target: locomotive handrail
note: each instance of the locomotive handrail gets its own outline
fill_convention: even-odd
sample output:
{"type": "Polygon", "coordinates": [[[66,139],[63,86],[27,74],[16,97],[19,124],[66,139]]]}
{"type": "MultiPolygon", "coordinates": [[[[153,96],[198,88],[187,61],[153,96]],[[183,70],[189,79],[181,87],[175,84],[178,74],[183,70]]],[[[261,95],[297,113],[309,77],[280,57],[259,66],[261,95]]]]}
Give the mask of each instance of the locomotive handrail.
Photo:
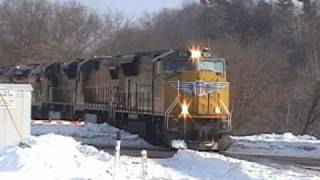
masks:
{"type": "Polygon", "coordinates": [[[227,112],[228,116],[228,130],[231,130],[231,124],[232,126],[231,121],[231,119],[232,115],[222,100],[220,98],[220,103],[225,111],[227,112]]]}
{"type": "Polygon", "coordinates": [[[173,50],[169,50],[169,51],[158,56],[153,59],[152,62],[155,62],[161,59],[162,58],[172,54],[176,51],[173,50]]]}
{"type": "Polygon", "coordinates": [[[70,87],[49,87],[49,91],[48,100],[47,102],[52,103],[71,104],[72,104],[72,98],[71,94],[72,94],[70,87]]]}
{"type": "Polygon", "coordinates": [[[179,100],[180,99],[180,95],[179,94],[176,98],[171,104],[168,108],[166,112],[165,113],[165,119],[167,130],[169,128],[169,124],[168,120],[170,112],[171,112],[179,100]]]}
{"type": "Polygon", "coordinates": [[[232,111],[229,116],[228,126],[228,130],[231,131],[232,127],[232,111]]]}
{"type": "Polygon", "coordinates": [[[165,117],[166,129],[169,129],[169,120],[168,118],[170,113],[173,109],[177,103],[180,99],[180,90],[179,92],[180,88],[180,82],[178,81],[177,93],[177,97],[175,99],[168,108],[165,113],[165,117]]]}
{"type": "Polygon", "coordinates": [[[114,98],[115,93],[112,89],[111,94],[111,100],[109,104],[109,113],[108,111],[109,120],[110,122],[113,117],[114,109],[113,105],[114,107],[114,102],[115,96],[114,98]]]}

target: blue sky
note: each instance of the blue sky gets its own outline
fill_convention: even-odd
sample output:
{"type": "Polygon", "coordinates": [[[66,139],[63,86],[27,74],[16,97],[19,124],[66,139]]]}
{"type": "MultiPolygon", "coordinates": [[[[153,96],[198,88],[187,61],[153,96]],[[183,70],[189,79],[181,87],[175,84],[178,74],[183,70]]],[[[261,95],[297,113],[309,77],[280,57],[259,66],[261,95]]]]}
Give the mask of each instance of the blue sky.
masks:
{"type": "Polygon", "coordinates": [[[125,13],[129,15],[139,16],[140,15],[144,13],[142,12],[154,12],[159,10],[164,7],[169,8],[181,7],[181,4],[185,1],[195,1],[193,0],[78,0],[88,5],[92,8],[97,9],[100,13],[104,12],[107,8],[117,10],[123,11],[125,13]]]}

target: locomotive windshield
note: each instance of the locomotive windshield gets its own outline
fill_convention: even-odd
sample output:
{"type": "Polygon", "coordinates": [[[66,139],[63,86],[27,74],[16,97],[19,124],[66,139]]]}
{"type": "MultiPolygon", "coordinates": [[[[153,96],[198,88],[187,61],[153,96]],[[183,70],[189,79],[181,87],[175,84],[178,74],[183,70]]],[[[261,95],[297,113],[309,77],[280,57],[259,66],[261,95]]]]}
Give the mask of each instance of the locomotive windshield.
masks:
{"type": "Polygon", "coordinates": [[[215,71],[213,72],[224,74],[224,61],[218,60],[206,59],[202,59],[204,60],[199,61],[198,68],[199,71],[215,71]]]}
{"type": "Polygon", "coordinates": [[[205,71],[212,71],[216,73],[219,73],[224,74],[224,68],[225,70],[224,64],[225,64],[223,60],[206,58],[202,58],[202,59],[196,62],[196,63],[189,60],[171,60],[166,62],[165,65],[165,71],[166,73],[175,72],[180,72],[186,70],[205,71]]]}

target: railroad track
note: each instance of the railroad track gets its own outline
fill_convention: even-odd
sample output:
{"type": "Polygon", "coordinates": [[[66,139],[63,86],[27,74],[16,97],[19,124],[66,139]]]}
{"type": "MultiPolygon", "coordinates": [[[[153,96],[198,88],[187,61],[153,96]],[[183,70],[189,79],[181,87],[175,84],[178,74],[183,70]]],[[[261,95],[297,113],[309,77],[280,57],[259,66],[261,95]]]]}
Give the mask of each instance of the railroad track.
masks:
{"type": "Polygon", "coordinates": [[[297,157],[281,156],[270,155],[252,154],[238,153],[224,152],[222,154],[229,157],[260,163],[265,165],[284,168],[286,167],[290,168],[294,167],[296,168],[308,170],[315,171],[320,175],[320,158],[297,157]]]}
{"type": "MultiPolygon", "coordinates": [[[[254,162],[268,166],[275,167],[273,168],[289,169],[299,171],[309,171],[314,173],[320,175],[320,158],[311,158],[297,157],[279,156],[265,155],[255,154],[233,153],[227,152],[223,152],[219,153],[225,156],[249,161],[254,162]]],[[[158,159],[166,158],[170,158],[174,156],[178,150],[162,147],[150,147],[146,148],[130,147],[121,147],[121,152],[120,150],[121,155],[124,155],[136,157],[141,157],[141,150],[146,149],[148,153],[148,157],[158,159]]],[[[106,152],[113,154],[114,152],[114,147],[110,146],[103,147],[95,147],[106,152]]]]}
{"type": "MultiPolygon", "coordinates": [[[[219,154],[221,154],[230,157],[247,160],[254,160],[258,159],[265,160],[269,160],[287,163],[290,164],[294,164],[306,166],[317,167],[318,167],[320,171],[320,157],[318,158],[297,157],[281,156],[268,155],[256,154],[234,153],[228,152],[223,152],[219,154]]],[[[125,155],[136,156],[140,156],[140,152],[142,149],[146,149],[149,153],[150,157],[155,156],[153,157],[162,158],[172,157],[177,151],[176,149],[172,149],[163,147],[139,148],[133,147],[121,147],[121,153],[125,155]]],[[[114,151],[114,147],[108,146],[104,147],[96,147],[99,149],[111,153],[114,151]]]]}
{"type": "MultiPolygon", "coordinates": [[[[146,148],[128,147],[121,147],[120,151],[121,155],[133,156],[134,157],[141,157],[141,150],[145,149],[148,153],[148,157],[151,158],[168,158],[172,157],[176,154],[177,150],[168,148],[160,147],[150,147],[146,148]]],[[[97,149],[102,150],[111,154],[113,154],[115,150],[115,148],[110,146],[105,146],[103,147],[96,147],[97,149]]]]}

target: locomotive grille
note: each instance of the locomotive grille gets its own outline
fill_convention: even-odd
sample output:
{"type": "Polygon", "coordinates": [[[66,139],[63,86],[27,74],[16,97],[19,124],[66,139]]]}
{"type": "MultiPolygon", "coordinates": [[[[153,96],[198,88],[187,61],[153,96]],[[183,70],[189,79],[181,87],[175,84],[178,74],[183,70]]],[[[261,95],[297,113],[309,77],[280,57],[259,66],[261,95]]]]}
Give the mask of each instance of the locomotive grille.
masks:
{"type": "Polygon", "coordinates": [[[179,85],[179,89],[185,92],[195,95],[203,95],[211,93],[215,91],[221,90],[224,89],[227,83],[228,82],[190,82],[186,82],[170,81],[170,85],[177,90],[179,85]]]}

